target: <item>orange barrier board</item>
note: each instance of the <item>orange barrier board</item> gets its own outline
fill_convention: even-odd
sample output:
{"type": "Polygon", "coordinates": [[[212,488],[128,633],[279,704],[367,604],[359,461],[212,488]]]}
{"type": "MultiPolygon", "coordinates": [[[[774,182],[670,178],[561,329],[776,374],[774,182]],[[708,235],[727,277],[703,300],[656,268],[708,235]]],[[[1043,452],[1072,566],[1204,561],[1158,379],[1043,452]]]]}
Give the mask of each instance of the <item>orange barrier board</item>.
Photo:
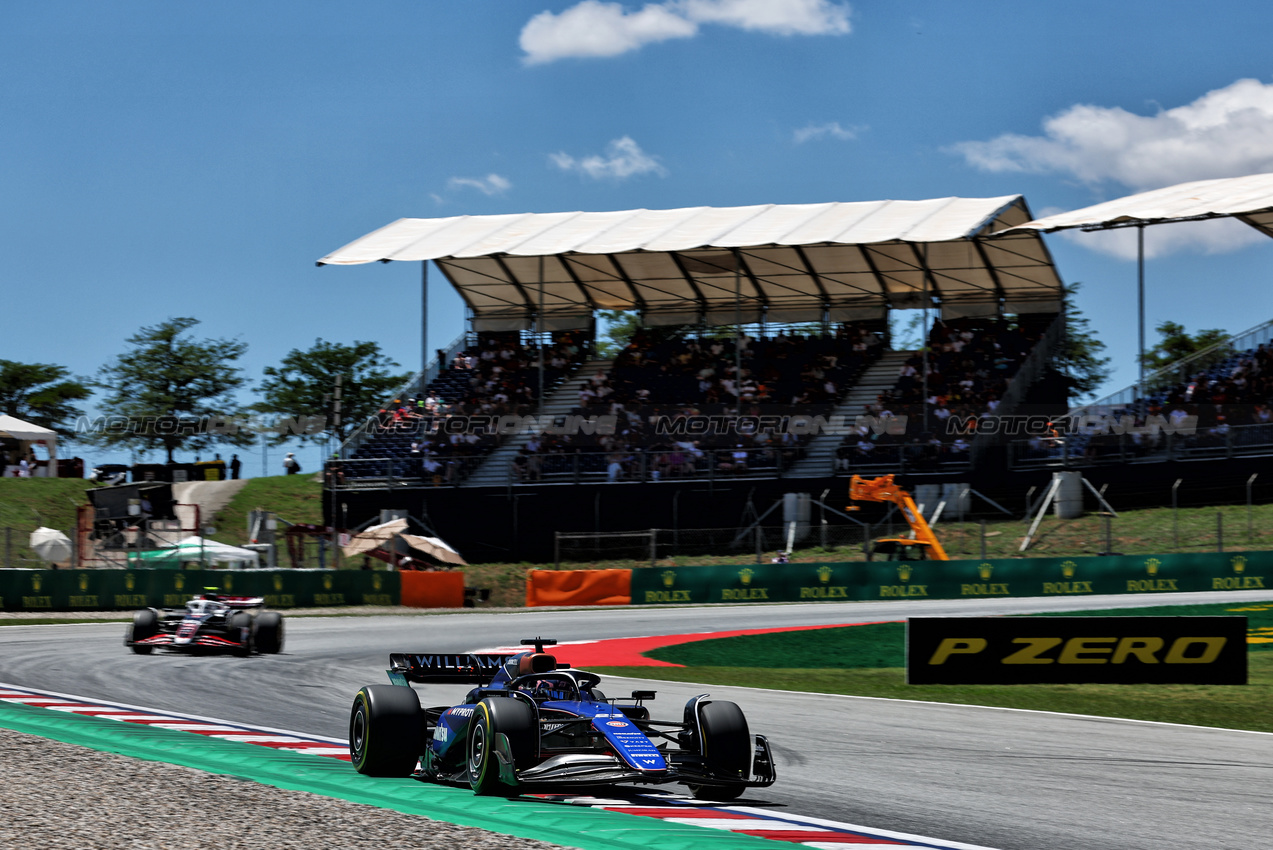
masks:
{"type": "Polygon", "coordinates": [[[401,571],[401,604],[408,607],[427,608],[462,608],[464,603],[465,575],[459,571],[401,571]]]}
{"type": "MultiPolygon", "coordinates": [[[[608,569],[604,570],[530,570],[527,575],[526,607],[558,605],[623,605],[631,603],[631,570],[608,569]]],[[[403,594],[405,600],[406,591],[404,586],[403,594]]]]}

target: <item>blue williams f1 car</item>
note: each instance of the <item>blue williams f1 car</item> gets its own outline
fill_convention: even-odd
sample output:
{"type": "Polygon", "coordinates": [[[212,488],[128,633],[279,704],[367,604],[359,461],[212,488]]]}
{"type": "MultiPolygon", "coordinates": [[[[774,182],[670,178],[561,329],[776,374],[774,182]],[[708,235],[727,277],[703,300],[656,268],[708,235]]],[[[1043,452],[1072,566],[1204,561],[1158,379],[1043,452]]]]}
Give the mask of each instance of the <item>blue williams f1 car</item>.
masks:
{"type": "Polygon", "coordinates": [[[352,763],[360,773],[375,776],[411,776],[440,782],[466,783],[478,794],[514,795],[526,790],[566,786],[683,783],[698,797],[722,800],[737,798],[747,787],[767,787],[777,779],[773,756],[766,738],[751,734],[745,716],[735,703],[697,696],[687,702],[680,722],[651,720],[645,702],[655,698],[654,691],[634,691],[629,700],[606,697],[597,687],[600,676],[561,664],[543,649],[557,642],[538,638],[521,642],[534,648],[512,656],[492,654],[390,654],[389,685],[370,685],[359,690],[351,710],[349,742],[352,763]],[[461,705],[423,708],[411,683],[458,683],[475,685],[461,705]]]}

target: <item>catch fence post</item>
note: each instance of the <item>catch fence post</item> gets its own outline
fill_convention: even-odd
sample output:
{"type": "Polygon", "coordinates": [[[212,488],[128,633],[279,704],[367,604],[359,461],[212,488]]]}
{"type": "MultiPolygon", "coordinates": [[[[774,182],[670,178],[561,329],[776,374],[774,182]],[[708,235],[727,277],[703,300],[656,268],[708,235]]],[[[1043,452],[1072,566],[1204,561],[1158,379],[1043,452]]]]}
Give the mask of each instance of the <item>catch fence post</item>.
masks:
{"type": "Polygon", "coordinates": [[[760,525],[758,523],[755,528],[755,553],[756,563],[758,564],[762,563],[762,534],[760,525]]]}
{"type": "Polygon", "coordinates": [[[560,569],[560,539],[561,531],[554,531],[554,569],[560,569]]]}
{"type": "Polygon", "coordinates": [[[983,561],[987,559],[986,523],[986,519],[980,519],[980,556],[983,561]]]}
{"type": "Polygon", "coordinates": [[[1183,479],[1177,479],[1172,486],[1172,505],[1173,527],[1173,550],[1179,552],[1178,517],[1178,500],[1177,498],[1178,488],[1183,479]]]}
{"type": "Polygon", "coordinates": [[[12,568],[12,527],[5,527],[5,568],[12,568]]]}
{"type": "Polygon", "coordinates": [[[1247,510],[1247,537],[1248,547],[1253,543],[1253,508],[1252,489],[1254,481],[1258,476],[1258,472],[1251,475],[1246,484],[1247,510]]]}
{"type": "Polygon", "coordinates": [[[1216,521],[1217,552],[1224,552],[1223,537],[1223,513],[1217,510],[1216,521]]]}
{"type": "Polygon", "coordinates": [[[650,531],[650,567],[655,567],[657,558],[657,529],[651,528],[650,531]]]}

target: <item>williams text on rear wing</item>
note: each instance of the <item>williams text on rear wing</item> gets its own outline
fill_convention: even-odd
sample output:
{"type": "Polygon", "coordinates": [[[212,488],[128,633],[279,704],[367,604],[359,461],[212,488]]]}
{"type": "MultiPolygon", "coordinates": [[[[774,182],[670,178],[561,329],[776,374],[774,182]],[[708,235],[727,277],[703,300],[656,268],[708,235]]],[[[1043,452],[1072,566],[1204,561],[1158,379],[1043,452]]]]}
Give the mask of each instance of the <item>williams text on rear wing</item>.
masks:
{"type": "Polygon", "coordinates": [[[467,653],[463,654],[417,653],[391,653],[390,658],[390,676],[396,673],[404,677],[407,681],[421,683],[488,684],[503,665],[512,657],[505,654],[467,653]]]}

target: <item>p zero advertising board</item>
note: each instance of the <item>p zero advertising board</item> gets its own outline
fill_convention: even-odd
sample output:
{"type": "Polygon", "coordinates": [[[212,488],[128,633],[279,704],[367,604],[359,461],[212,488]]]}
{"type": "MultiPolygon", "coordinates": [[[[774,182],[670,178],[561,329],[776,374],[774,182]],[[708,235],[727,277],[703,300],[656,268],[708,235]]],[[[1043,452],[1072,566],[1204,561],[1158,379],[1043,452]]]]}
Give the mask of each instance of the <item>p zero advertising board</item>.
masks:
{"type": "Polygon", "coordinates": [[[1120,684],[1247,684],[1247,618],[1238,616],[1156,617],[1030,617],[910,618],[907,623],[907,684],[1064,684],[1087,683],[1120,684]]]}

